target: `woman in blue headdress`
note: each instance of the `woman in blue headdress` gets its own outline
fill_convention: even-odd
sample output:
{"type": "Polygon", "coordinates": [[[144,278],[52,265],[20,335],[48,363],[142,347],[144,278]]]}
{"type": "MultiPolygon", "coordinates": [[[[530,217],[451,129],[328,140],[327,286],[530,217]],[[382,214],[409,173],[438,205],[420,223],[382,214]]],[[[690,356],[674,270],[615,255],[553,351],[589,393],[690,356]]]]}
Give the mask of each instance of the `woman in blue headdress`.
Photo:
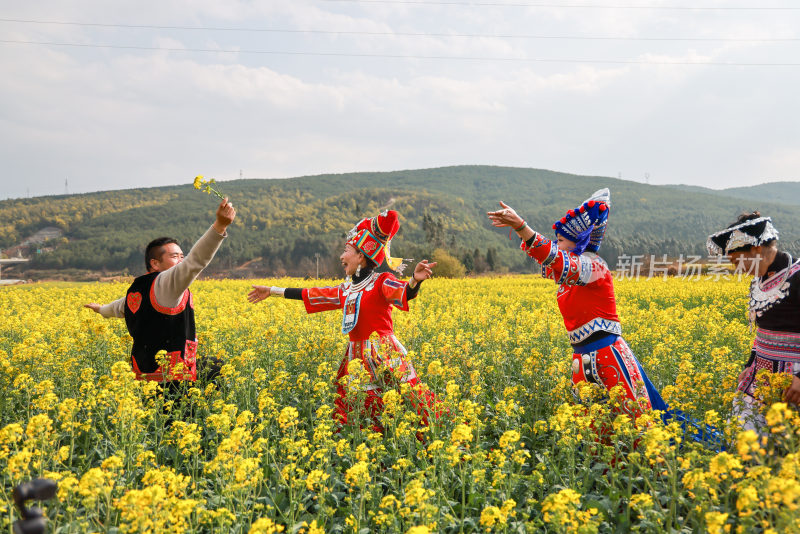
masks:
{"type": "Polygon", "coordinates": [[[606,231],[611,203],[609,189],[598,190],[588,199],[553,224],[557,240],[551,240],[536,232],[509,206],[501,202],[502,209],[487,214],[495,227],[511,227],[522,240],[521,248],[530,257],[542,266],[542,275],[558,283],[557,301],[573,348],[572,369],[573,392],[578,401],[585,400],[580,397],[581,384],[588,383],[595,386],[594,390],[604,395],[614,387],[620,387],[625,396],[615,409],[634,418],[651,409],[661,410],[665,421],[672,419],[694,428],[688,431],[698,439],[718,441],[718,437],[714,430],[691,420],[678,410],[670,410],[622,336],[622,328],[617,314],[612,274],[604,260],[597,255],[606,231]]]}

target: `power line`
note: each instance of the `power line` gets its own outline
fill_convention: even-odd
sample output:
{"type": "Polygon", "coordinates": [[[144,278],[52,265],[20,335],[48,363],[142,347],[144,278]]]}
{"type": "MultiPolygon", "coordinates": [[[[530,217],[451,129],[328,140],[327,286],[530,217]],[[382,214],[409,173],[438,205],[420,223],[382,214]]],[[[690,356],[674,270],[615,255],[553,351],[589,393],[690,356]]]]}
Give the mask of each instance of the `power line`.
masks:
{"type": "Polygon", "coordinates": [[[722,42],[798,42],[800,38],[734,38],[716,37],[696,38],[666,37],[631,37],[597,36],[546,35],[524,34],[493,34],[404,32],[350,31],[303,29],[257,28],[233,27],[159,25],[97,23],[90,23],[66,21],[51,21],[24,19],[12,19],[0,18],[0,22],[59,25],[112,28],[204,31],[249,32],[303,34],[346,35],[421,37],[468,38],[526,39],[537,40],[593,40],[616,41],[657,41],[722,42]]]}
{"type": "Polygon", "coordinates": [[[781,10],[790,11],[800,10],[800,7],[794,7],[742,6],[738,7],[732,6],[709,6],[705,7],[697,6],[653,6],[619,5],[569,4],[510,2],[460,2],[444,0],[430,0],[426,1],[420,0],[318,0],[322,2],[328,2],[376,4],[436,5],[474,7],[518,7],[584,9],[607,9],[620,10],[624,9],[641,10],[674,10],[697,11],[777,11],[781,10]]]}
{"type": "Polygon", "coordinates": [[[117,49],[151,51],[189,52],[196,53],[222,53],[301,56],[344,57],[434,60],[501,62],[559,63],[586,64],[653,65],[751,67],[799,67],[800,63],[728,62],[700,61],[662,61],[640,60],[601,60],[579,59],[531,58],[496,57],[415,55],[364,53],[293,51],[251,50],[161,47],[93,44],[38,41],[8,40],[0,40],[0,44],[20,44],[54,46],[107,49],[117,49]]]}

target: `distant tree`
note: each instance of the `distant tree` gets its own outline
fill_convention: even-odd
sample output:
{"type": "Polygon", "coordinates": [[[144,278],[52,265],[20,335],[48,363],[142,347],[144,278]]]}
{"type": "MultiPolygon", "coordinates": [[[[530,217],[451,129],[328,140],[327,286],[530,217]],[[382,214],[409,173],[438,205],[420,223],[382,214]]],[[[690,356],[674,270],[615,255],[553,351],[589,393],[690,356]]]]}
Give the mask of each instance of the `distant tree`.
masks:
{"type": "Polygon", "coordinates": [[[474,256],[472,252],[468,251],[463,254],[461,262],[464,266],[467,273],[472,273],[475,271],[475,267],[474,256]]]}
{"type": "Polygon", "coordinates": [[[457,258],[444,249],[438,248],[433,251],[432,260],[438,263],[434,270],[434,275],[439,277],[450,278],[461,278],[465,276],[466,272],[465,268],[457,258]]]}
{"type": "Polygon", "coordinates": [[[490,271],[495,271],[497,266],[497,252],[495,248],[489,247],[486,254],[486,263],[490,271]]]}
{"type": "Polygon", "coordinates": [[[443,247],[445,244],[445,235],[441,217],[434,217],[426,212],[423,216],[423,229],[425,233],[425,239],[428,244],[438,247],[443,247]]]}
{"type": "Polygon", "coordinates": [[[488,265],[484,257],[481,253],[479,249],[476,248],[472,253],[473,257],[474,273],[482,273],[488,271],[488,265]]]}

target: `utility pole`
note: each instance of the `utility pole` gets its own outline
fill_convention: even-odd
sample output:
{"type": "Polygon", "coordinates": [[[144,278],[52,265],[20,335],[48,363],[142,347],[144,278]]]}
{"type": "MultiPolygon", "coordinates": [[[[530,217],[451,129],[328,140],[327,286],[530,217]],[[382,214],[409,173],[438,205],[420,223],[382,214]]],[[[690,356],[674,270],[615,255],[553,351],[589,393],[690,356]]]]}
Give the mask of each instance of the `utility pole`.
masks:
{"type": "Polygon", "coordinates": [[[69,194],[68,187],[68,179],[65,179],[65,195],[67,195],[69,194]]]}
{"type": "Polygon", "coordinates": [[[319,279],[319,260],[320,254],[317,252],[315,252],[316,266],[316,279],[319,279]]]}

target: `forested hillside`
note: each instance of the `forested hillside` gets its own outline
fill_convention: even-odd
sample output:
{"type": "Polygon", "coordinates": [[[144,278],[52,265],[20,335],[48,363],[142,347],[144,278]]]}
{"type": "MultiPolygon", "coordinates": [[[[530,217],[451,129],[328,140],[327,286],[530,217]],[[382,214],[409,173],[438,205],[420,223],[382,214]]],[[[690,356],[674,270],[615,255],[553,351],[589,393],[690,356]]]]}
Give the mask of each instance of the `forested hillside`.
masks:
{"type": "MultiPolygon", "coordinates": [[[[446,248],[471,271],[529,271],[532,265],[517,251],[518,241],[508,239],[508,233],[492,228],[484,214],[502,199],[517,209],[533,227],[550,235],[552,222],[602,186],[612,190],[612,216],[602,254],[613,266],[619,254],[695,254],[705,256],[705,235],[731,222],[740,211],[758,209],[772,216],[786,248],[793,249],[800,238],[800,217],[793,206],[749,198],[737,198],[714,192],[648,185],[606,177],[579,176],[543,170],[481,166],[463,166],[421,170],[312,176],[289,179],[246,179],[218,183],[219,189],[231,197],[239,213],[213,265],[214,270],[235,276],[314,275],[319,254],[320,275],[337,275],[341,269],[337,259],[344,235],[361,217],[371,216],[388,206],[401,212],[402,227],[392,246],[393,255],[419,259],[430,256],[435,248],[446,248]]],[[[188,175],[186,186],[179,186],[0,201],[0,248],[9,249],[43,227],[54,226],[63,229],[64,236],[25,251],[32,259],[26,270],[78,269],[135,274],[143,272],[143,246],[152,238],[164,235],[175,236],[186,252],[212,221],[215,199],[192,188],[188,175]]]]}
{"type": "Polygon", "coordinates": [[[716,190],[696,186],[678,185],[672,187],[680,188],[688,191],[705,193],[745,199],[757,199],[761,201],[785,204],[796,205],[800,204],[800,182],[774,182],[746,187],[738,187],[716,190]]]}

